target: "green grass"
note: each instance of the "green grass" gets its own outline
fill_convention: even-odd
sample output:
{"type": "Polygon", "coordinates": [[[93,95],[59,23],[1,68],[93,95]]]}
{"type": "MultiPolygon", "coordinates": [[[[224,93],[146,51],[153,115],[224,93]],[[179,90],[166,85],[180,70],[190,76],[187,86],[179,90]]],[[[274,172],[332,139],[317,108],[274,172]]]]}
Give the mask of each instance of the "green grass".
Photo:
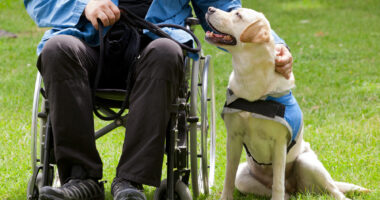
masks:
{"type": "MultiPolygon", "coordinates": [[[[244,0],[243,5],[262,12],[267,16],[273,29],[284,39],[291,48],[294,59],[294,70],[297,86],[294,93],[303,110],[305,122],[305,140],[309,141],[322,162],[335,180],[354,183],[374,190],[369,195],[350,195],[354,199],[377,199],[380,195],[380,162],[379,158],[380,140],[380,29],[378,25],[380,20],[380,2],[376,0],[357,1],[353,0],[291,0],[282,1],[244,0]]],[[[30,132],[32,101],[35,77],[37,70],[35,66],[36,60],[35,48],[44,31],[36,27],[25,11],[22,1],[0,0],[0,28],[17,34],[18,38],[14,39],[0,38],[0,194],[0,199],[25,199],[27,182],[31,174],[30,153],[30,132]]],[[[112,199],[109,193],[110,183],[114,177],[123,139],[123,132],[121,129],[97,141],[104,165],[104,179],[109,180],[106,185],[107,199],[112,199]]],[[[218,115],[223,105],[225,90],[231,68],[231,60],[229,55],[203,42],[204,53],[213,55],[213,61],[215,69],[215,78],[218,115]]],[[[211,195],[200,199],[219,199],[223,186],[225,163],[225,128],[222,120],[217,114],[217,164],[215,182],[211,195]]],[[[327,195],[299,194],[291,199],[333,199],[327,195]]],[[[235,191],[235,199],[260,199],[259,197],[247,196],[235,191]]],[[[154,188],[147,187],[147,193],[151,198],[154,188]]],[[[204,34],[197,30],[198,35],[202,38],[204,34]]]]}

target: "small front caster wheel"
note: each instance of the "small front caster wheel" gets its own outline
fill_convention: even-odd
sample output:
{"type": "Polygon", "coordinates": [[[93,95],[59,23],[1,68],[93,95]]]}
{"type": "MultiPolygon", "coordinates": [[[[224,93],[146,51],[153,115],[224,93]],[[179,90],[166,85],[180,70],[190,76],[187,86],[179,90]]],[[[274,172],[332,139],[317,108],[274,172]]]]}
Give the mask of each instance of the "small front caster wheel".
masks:
{"type": "MultiPolygon", "coordinates": [[[[175,185],[174,195],[174,199],[172,200],[192,200],[192,197],[189,189],[187,185],[181,181],[177,181],[177,182],[175,185]]],[[[156,189],[154,196],[154,200],[167,200],[167,181],[166,179],[161,182],[160,187],[156,189]]]]}

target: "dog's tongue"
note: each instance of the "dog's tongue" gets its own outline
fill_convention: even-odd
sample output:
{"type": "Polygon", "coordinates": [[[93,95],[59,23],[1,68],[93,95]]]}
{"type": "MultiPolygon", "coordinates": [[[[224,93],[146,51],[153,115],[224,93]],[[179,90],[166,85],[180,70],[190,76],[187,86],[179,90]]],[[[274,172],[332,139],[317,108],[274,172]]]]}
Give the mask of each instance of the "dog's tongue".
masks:
{"type": "Polygon", "coordinates": [[[210,32],[212,31],[207,31],[205,37],[206,40],[213,43],[219,44],[230,45],[234,45],[236,44],[236,40],[230,35],[218,33],[210,32]]]}
{"type": "Polygon", "coordinates": [[[208,31],[207,30],[206,35],[208,35],[210,37],[215,37],[220,38],[224,37],[224,35],[212,32],[208,31]]]}
{"type": "Polygon", "coordinates": [[[232,37],[230,35],[220,34],[209,31],[206,32],[206,37],[213,38],[217,38],[227,40],[232,40],[232,37]]]}

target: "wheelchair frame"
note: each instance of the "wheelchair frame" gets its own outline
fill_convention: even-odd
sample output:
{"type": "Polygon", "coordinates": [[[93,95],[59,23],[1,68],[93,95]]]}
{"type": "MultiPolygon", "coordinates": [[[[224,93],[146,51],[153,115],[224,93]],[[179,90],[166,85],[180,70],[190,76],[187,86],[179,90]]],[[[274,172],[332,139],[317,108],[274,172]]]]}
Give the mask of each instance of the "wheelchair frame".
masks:
{"type": "MultiPolygon", "coordinates": [[[[166,141],[167,167],[167,178],[162,181],[160,187],[155,190],[154,199],[159,200],[163,199],[172,200],[176,199],[185,200],[192,199],[189,189],[190,174],[193,197],[197,198],[200,193],[208,194],[211,187],[214,181],[215,159],[215,102],[213,68],[211,64],[211,55],[203,56],[203,52],[199,52],[199,60],[194,60],[187,56],[184,59],[184,77],[180,88],[180,92],[175,104],[172,105],[170,121],[170,128],[167,132],[166,141]]],[[[53,185],[54,177],[54,166],[55,162],[52,141],[52,132],[49,115],[49,104],[42,86],[42,78],[39,72],[37,75],[35,85],[31,130],[32,142],[31,148],[32,174],[28,182],[27,195],[28,200],[37,200],[39,188],[48,185],[53,185]]],[[[112,115],[116,113],[110,108],[118,107],[114,105],[123,100],[123,98],[116,98],[125,91],[119,90],[100,90],[95,94],[102,99],[106,99],[106,103],[95,102],[100,105],[100,111],[106,115],[112,115]],[[106,97],[111,95],[111,99],[106,97]],[[108,99],[112,100],[107,102],[108,99]]],[[[126,121],[128,113],[114,120],[106,126],[95,132],[96,139],[121,126],[127,127],[126,121]]],[[[186,21],[186,28],[193,31],[194,25],[199,24],[198,19],[189,17],[186,21]]]]}

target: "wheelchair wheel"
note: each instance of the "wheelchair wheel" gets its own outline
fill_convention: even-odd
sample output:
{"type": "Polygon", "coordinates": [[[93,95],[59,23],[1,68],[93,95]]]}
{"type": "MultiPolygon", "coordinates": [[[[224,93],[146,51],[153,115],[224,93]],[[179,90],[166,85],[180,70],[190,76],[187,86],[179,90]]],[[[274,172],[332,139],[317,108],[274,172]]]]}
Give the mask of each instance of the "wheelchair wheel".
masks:
{"type": "Polygon", "coordinates": [[[191,93],[191,99],[190,114],[191,116],[196,115],[201,117],[196,125],[195,123],[190,124],[191,169],[193,195],[196,197],[201,193],[208,194],[210,188],[213,184],[214,180],[215,162],[215,101],[214,90],[213,69],[210,63],[211,56],[201,57],[200,61],[194,61],[192,72],[191,93]]]}
{"type": "MultiPolygon", "coordinates": [[[[174,196],[174,200],[192,200],[192,195],[191,197],[190,191],[187,185],[181,181],[177,181],[176,185],[175,186],[174,196]]],[[[154,200],[166,200],[167,198],[167,181],[165,178],[161,183],[159,188],[156,189],[154,196],[154,200]]]]}
{"type": "Polygon", "coordinates": [[[38,72],[36,80],[34,95],[32,116],[31,133],[31,154],[32,174],[28,181],[27,194],[27,199],[30,200],[38,199],[39,190],[42,186],[47,185],[52,185],[54,180],[54,167],[50,163],[51,160],[54,160],[52,153],[48,158],[47,162],[44,167],[44,158],[45,156],[44,149],[46,141],[47,126],[48,120],[47,109],[47,101],[44,96],[44,94],[41,95],[42,77],[38,72]]]}
{"type": "Polygon", "coordinates": [[[39,195],[39,191],[38,186],[34,183],[37,181],[35,181],[33,176],[31,176],[28,182],[27,191],[27,199],[30,200],[38,200],[39,195]]]}
{"type": "MultiPolygon", "coordinates": [[[[32,174],[30,178],[28,183],[27,194],[27,199],[31,200],[34,199],[38,199],[38,191],[40,186],[42,186],[41,181],[41,176],[39,168],[39,163],[40,159],[38,157],[37,159],[38,150],[37,146],[38,140],[38,114],[40,110],[44,108],[44,105],[40,105],[40,91],[42,79],[41,75],[38,72],[37,75],[35,85],[32,116],[31,133],[31,154],[32,174]]],[[[44,124],[43,120],[41,120],[41,124],[44,124]]],[[[44,104],[43,101],[42,104],[44,104]]],[[[40,128],[42,127],[41,125],[40,128]]]]}

